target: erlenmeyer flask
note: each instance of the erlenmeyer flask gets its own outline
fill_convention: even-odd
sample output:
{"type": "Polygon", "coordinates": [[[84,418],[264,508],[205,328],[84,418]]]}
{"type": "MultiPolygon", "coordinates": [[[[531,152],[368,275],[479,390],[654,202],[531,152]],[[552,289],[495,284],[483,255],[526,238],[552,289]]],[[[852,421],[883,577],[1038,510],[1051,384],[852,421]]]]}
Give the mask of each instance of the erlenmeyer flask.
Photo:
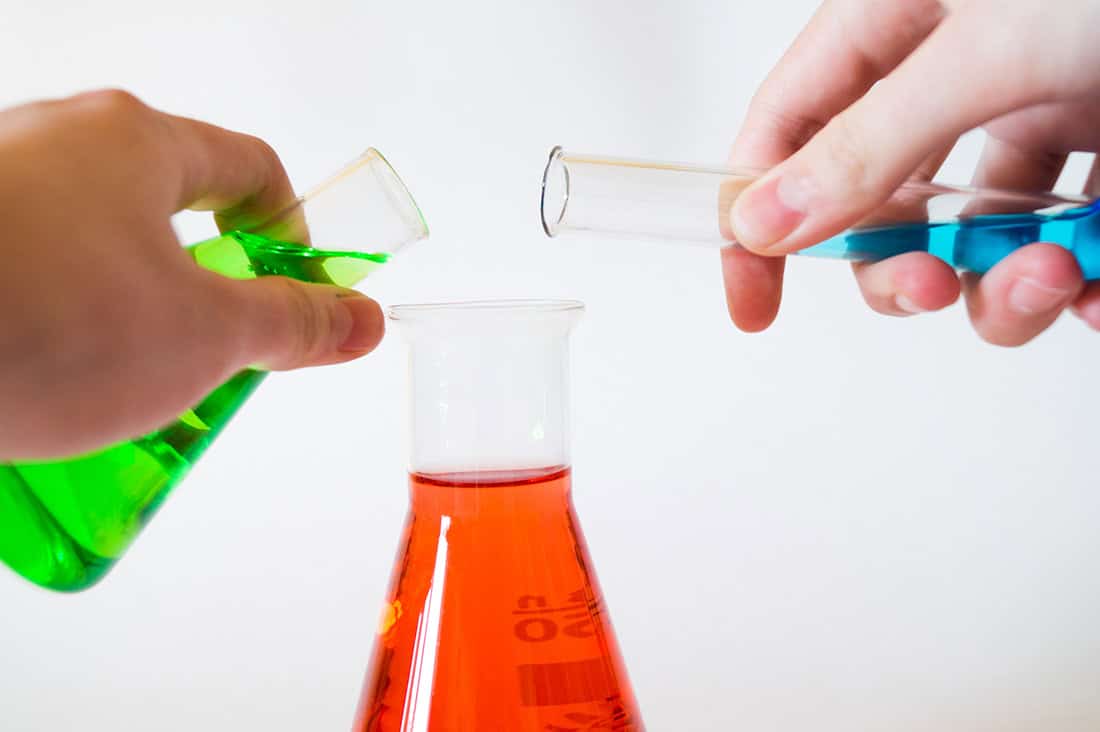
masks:
{"type": "MultiPolygon", "coordinates": [[[[250,368],[237,374],[171,424],[151,434],[86,455],[62,460],[0,465],[0,559],[25,578],[49,589],[72,591],[91,586],[109,570],[173,488],[267,374],[250,368]]],[[[377,151],[370,148],[364,155],[280,213],[247,231],[233,231],[187,248],[199,266],[241,280],[274,274],[350,287],[381,265],[399,248],[428,234],[417,206],[393,169],[377,151]]]]}
{"type": "Polygon", "coordinates": [[[572,301],[501,301],[392,307],[389,316],[410,343],[412,441],[409,511],[354,726],[356,732],[450,732],[499,730],[513,732],[639,731],[644,729],[571,498],[567,402],[568,336],[584,306],[572,301]]]}

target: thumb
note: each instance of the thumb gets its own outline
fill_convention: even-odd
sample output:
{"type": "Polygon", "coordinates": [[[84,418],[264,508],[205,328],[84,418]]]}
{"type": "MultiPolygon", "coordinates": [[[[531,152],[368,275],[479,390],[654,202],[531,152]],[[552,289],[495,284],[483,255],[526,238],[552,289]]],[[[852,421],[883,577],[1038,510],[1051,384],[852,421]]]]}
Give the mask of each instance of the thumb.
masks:
{"type": "Polygon", "coordinates": [[[1003,36],[987,31],[980,13],[962,11],[947,17],[905,61],[854,104],[829,121],[801,150],[758,180],[739,197],[731,211],[731,225],[741,245],[760,254],[781,255],[804,249],[857,223],[887,199],[931,154],[952,144],[960,134],[1016,108],[1042,100],[1046,68],[1028,69],[1032,56],[1024,46],[1003,44],[1003,36]],[[967,72],[959,72],[960,59],[966,59],[967,72]]]}
{"type": "Polygon", "coordinates": [[[377,302],[356,291],[331,285],[311,284],[284,277],[265,277],[252,280],[223,280],[229,290],[230,302],[235,303],[230,330],[238,344],[238,366],[254,366],[267,370],[285,370],[350,361],[372,351],[382,339],[385,326],[381,309],[377,302]]]}

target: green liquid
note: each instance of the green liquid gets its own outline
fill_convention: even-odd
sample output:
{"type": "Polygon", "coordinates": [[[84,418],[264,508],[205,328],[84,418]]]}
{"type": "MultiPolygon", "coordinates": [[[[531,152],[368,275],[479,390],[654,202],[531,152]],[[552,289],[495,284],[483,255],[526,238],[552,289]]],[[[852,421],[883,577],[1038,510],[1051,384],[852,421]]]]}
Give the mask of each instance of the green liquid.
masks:
{"type": "MultiPolygon", "coordinates": [[[[267,374],[248,369],[235,375],[171,424],[151,434],[85,456],[58,461],[0,464],[0,559],[25,578],[44,587],[64,591],[76,591],[93,585],[111,568],[171,490],[178,483],[267,374]]],[[[353,252],[328,252],[235,231],[187,248],[199,266],[239,280],[277,274],[307,281],[351,287],[388,260],[388,255],[353,252]]]]}

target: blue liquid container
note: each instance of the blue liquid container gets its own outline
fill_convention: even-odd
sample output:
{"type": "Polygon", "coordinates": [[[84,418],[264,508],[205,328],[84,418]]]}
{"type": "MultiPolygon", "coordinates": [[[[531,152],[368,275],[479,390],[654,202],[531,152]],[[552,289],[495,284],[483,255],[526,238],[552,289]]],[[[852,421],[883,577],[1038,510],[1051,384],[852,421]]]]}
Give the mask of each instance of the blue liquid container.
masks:
{"type": "MultiPolygon", "coordinates": [[[[953,186],[915,181],[907,182],[867,218],[845,232],[797,253],[806,256],[873,262],[909,252],[928,252],[958,269],[983,273],[1020,247],[1036,242],[1056,243],[1074,254],[1086,280],[1100,280],[1100,202],[1078,196],[953,186]]],[[[736,243],[729,218],[737,196],[767,171],[619,158],[568,152],[557,146],[551,151],[543,176],[540,210],[544,232],[551,237],[567,232],[698,245],[713,248],[728,247],[736,243]]]]}
{"type": "Polygon", "coordinates": [[[806,256],[875,261],[913,251],[927,252],[960,270],[984,273],[1017,249],[1034,242],[1054,243],[1073,253],[1086,280],[1100,280],[1100,200],[1090,204],[1051,214],[1023,213],[1002,213],[977,215],[943,223],[901,223],[852,229],[798,253],[806,256]]]}

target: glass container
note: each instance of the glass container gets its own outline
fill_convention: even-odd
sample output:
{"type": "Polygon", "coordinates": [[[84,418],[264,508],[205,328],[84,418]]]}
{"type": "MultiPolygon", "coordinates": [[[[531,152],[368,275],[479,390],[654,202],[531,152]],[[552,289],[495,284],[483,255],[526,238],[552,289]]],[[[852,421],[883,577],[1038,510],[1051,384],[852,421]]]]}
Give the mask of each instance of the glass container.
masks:
{"type": "MultiPolygon", "coordinates": [[[[266,376],[266,372],[248,368],[235,375],[171,423],[150,434],[87,454],[60,460],[0,464],[0,558],[23,577],[50,590],[73,591],[88,587],[104,577],[165,499],[266,376]]],[[[388,162],[373,148],[317,188],[271,218],[246,231],[231,231],[186,248],[199,266],[238,280],[273,275],[350,287],[381,266],[399,249],[427,235],[427,227],[409,192],[388,162]]]]}
{"type": "Polygon", "coordinates": [[[634,732],[644,729],[573,502],[569,450],[568,337],[583,308],[577,301],[500,301],[398,306],[390,309],[391,320],[408,342],[411,410],[410,505],[355,722],[355,732],[498,730],[513,732],[603,730],[634,732]]]}
{"type": "MultiPolygon", "coordinates": [[[[928,252],[960,270],[982,273],[1022,246],[1039,241],[1058,244],[1073,253],[1086,280],[1100,280],[1100,202],[1085,197],[908,182],[871,215],[847,231],[801,251],[798,255],[858,261],[876,261],[909,252],[928,252]]],[[[736,245],[729,213],[738,195],[766,171],[618,158],[608,156],[570,153],[558,147],[552,149],[543,177],[540,212],[544,231],[551,237],[570,232],[635,239],[648,239],[714,248],[736,245]]]]}

